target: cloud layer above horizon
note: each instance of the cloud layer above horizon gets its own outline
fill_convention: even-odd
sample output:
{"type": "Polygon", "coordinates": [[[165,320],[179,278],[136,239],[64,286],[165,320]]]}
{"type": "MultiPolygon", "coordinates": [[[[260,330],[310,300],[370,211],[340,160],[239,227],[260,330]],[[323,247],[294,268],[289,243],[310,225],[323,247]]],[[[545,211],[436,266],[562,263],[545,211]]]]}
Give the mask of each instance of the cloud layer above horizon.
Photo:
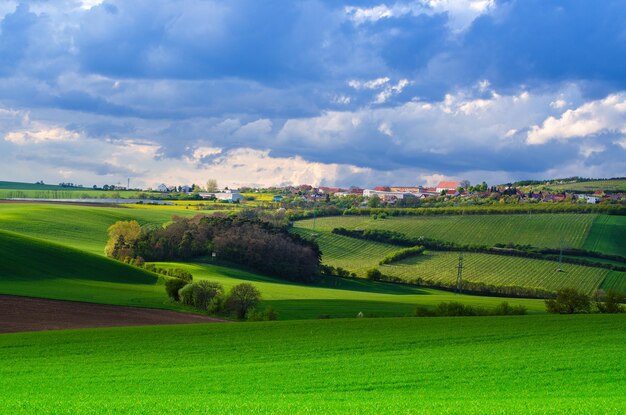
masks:
{"type": "Polygon", "coordinates": [[[143,0],[53,0],[7,1],[0,5],[0,179],[7,180],[59,182],[70,181],[87,185],[125,183],[127,177],[136,185],[204,183],[210,177],[227,186],[260,186],[309,183],[341,186],[431,183],[445,177],[493,182],[569,176],[604,177],[626,176],[626,3],[614,0],[600,2],[539,0],[425,0],[392,2],[311,0],[294,2],[277,1],[143,0]]]}

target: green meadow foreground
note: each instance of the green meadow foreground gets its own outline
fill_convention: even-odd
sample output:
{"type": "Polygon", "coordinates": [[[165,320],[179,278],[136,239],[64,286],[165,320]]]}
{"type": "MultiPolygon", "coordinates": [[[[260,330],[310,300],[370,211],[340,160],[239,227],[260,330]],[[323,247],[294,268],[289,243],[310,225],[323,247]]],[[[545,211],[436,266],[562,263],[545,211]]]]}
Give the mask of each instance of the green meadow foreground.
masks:
{"type": "Polygon", "coordinates": [[[506,413],[621,414],[626,406],[624,354],[626,315],[577,315],[451,318],[362,319],[149,327],[12,334],[0,335],[0,407],[4,413],[21,414],[141,413],[145,414],[232,413],[442,413],[475,414],[506,413]]]}

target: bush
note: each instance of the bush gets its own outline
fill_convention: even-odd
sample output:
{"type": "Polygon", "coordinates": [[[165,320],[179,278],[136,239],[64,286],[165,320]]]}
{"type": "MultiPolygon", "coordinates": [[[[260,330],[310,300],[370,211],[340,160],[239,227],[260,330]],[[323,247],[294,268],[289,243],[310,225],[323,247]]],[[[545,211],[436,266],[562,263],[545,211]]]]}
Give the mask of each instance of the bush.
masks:
{"type": "Polygon", "coordinates": [[[589,296],[584,293],[580,292],[573,288],[565,288],[557,291],[556,297],[554,298],[545,300],[546,309],[549,313],[562,314],[586,313],[590,312],[591,306],[591,301],[589,296]]]}
{"type": "Polygon", "coordinates": [[[211,281],[203,280],[193,284],[194,288],[192,292],[193,300],[193,305],[197,308],[201,310],[206,310],[209,303],[212,299],[219,295],[222,295],[224,291],[223,287],[220,283],[211,281]]]}
{"type": "Polygon", "coordinates": [[[241,283],[232,288],[226,300],[226,307],[228,311],[240,319],[244,319],[249,310],[256,307],[261,298],[261,294],[256,287],[249,283],[241,283]]]}
{"type": "Polygon", "coordinates": [[[168,278],[165,283],[165,289],[167,293],[168,297],[177,302],[180,301],[179,292],[184,286],[188,284],[188,282],[184,280],[177,278],[168,278]]]}
{"type": "Polygon", "coordinates": [[[603,302],[598,302],[597,307],[598,311],[602,313],[622,313],[626,311],[625,307],[620,303],[624,303],[626,299],[624,293],[615,289],[609,289],[603,297],[603,302]]]}
{"type": "Polygon", "coordinates": [[[371,269],[367,270],[366,275],[367,279],[369,280],[376,281],[380,281],[383,275],[382,275],[381,271],[375,268],[373,269],[371,269]]]}
{"type": "Polygon", "coordinates": [[[210,300],[207,305],[207,311],[212,314],[223,314],[225,311],[225,296],[222,294],[218,295],[217,295],[210,300]]]}
{"type": "Polygon", "coordinates": [[[515,306],[511,306],[508,302],[505,301],[501,303],[491,311],[491,315],[523,315],[527,314],[527,310],[525,306],[519,305],[515,306]]]}
{"type": "Polygon", "coordinates": [[[404,259],[410,257],[423,254],[425,248],[422,246],[414,246],[414,247],[403,249],[389,254],[379,262],[380,265],[387,264],[404,259]]]}
{"type": "Polygon", "coordinates": [[[179,300],[182,304],[190,306],[193,306],[193,284],[186,284],[186,285],[182,287],[179,291],[179,300]]]}

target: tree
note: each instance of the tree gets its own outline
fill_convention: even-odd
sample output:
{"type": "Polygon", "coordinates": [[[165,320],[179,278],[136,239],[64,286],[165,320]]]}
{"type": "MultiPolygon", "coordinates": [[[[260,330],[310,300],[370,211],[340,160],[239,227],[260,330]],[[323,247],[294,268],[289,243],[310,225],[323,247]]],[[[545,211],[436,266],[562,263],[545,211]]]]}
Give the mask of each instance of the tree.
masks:
{"type": "Polygon", "coordinates": [[[600,298],[596,297],[596,306],[599,312],[604,313],[622,313],[626,311],[626,310],[622,304],[626,301],[626,297],[623,292],[615,289],[610,289],[605,293],[600,294],[604,294],[599,297],[600,298]]]}
{"type": "Polygon", "coordinates": [[[217,192],[218,190],[218,184],[216,179],[209,179],[208,181],[207,179],[206,188],[207,192],[217,192]]]}
{"type": "Polygon", "coordinates": [[[468,189],[470,186],[470,181],[468,180],[463,180],[460,182],[460,186],[464,189],[468,189]]]}
{"type": "Polygon", "coordinates": [[[589,296],[584,293],[580,292],[573,288],[565,288],[558,290],[555,298],[545,300],[546,310],[551,313],[560,314],[564,314],[585,313],[590,311],[591,307],[591,301],[589,296]]]}
{"type": "Polygon", "coordinates": [[[241,283],[232,288],[227,299],[226,304],[228,310],[240,319],[244,319],[248,311],[249,310],[256,307],[261,298],[261,294],[258,289],[249,283],[241,283]]]}
{"type": "Polygon", "coordinates": [[[381,280],[382,276],[382,275],[381,271],[375,268],[371,269],[369,269],[366,273],[367,280],[368,279],[373,281],[377,281],[381,280]]]}
{"type": "Polygon", "coordinates": [[[135,219],[130,221],[119,221],[110,226],[107,231],[109,238],[105,247],[105,254],[110,257],[114,257],[120,259],[119,254],[121,248],[132,248],[135,244],[141,232],[141,228],[139,224],[135,219]],[[118,248],[115,256],[114,253],[116,247],[118,248]],[[119,244],[121,239],[122,245],[119,244]]]}
{"type": "Polygon", "coordinates": [[[381,200],[379,196],[375,194],[369,198],[368,203],[368,207],[373,208],[377,208],[381,206],[381,200]]]}

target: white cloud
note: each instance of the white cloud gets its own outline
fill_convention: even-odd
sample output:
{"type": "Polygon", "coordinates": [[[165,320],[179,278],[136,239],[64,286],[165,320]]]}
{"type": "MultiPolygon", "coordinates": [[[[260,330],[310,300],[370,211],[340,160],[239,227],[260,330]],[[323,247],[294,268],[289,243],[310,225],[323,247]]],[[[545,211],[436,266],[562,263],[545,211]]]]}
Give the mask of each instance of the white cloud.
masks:
{"type": "Polygon", "coordinates": [[[57,142],[74,141],[79,139],[80,135],[75,132],[67,130],[61,127],[54,127],[40,126],[39,128],[31,130],[16,131],[12,131],[5,134],[5,141],[20,145],[35,144],[46,142],[57,142]]]}
{"type": "Polygon", "coordinates": [[[349,6],[344,9],[346,16],[357,26],[367,23],[373,23],[383,19],[396,18],[408,15],[416,16],[422,14],[431,15],[437,13],[447,13],[449,18],[448,24],[453,32],[459,32],[466,29],[478,16],[489,12],[495,8],[495,0],[417,0],[406,2],[398,2],[390,6],[382,4],[367,8],[363,7],[349,6]]]}
{"type": "Polygon", "coordinates": [[[348,81],[348,85],[353,88],[358,90],[361,89],[378,89],[384,86],[390,81],[390,77],[382,77],[366,81],[352,80],[348,81]]]}
{"type": "Polygon", "coordinates": [[[568,103],[564,100],[562,99],[558,99],[550,103],[551,108],[560,109],[566,106],[567,104],[568,103]]]}
{"type": "Polygon", "coordinates": [[[576,137],[583,137],[603,132],[616,131],[626,134],[626,94],[620,93],[610,95],[603,99],[589,102],[582,105],[575,109],[566,110],[559,118],[551,116],[544,120],[541,126],[535,124],[527,134],[527,144],[544,144],[552,140],[565,140],[576,137]]]}

